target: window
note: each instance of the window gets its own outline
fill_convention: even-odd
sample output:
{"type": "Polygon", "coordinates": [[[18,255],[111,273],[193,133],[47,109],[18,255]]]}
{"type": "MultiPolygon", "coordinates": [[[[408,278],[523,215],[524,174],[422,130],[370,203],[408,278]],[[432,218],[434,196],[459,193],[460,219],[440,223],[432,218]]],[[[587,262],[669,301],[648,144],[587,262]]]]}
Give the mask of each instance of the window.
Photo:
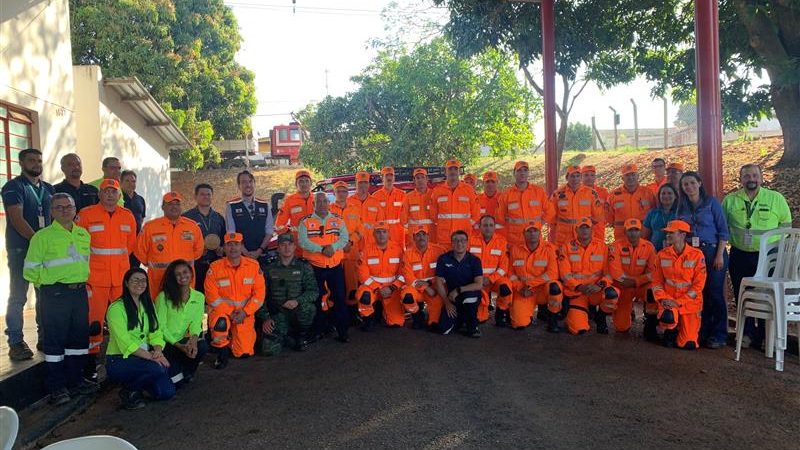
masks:
{"type": "Polygon", "coordinates": [[[290,140],[296,142],[300,141],[300,130],[296,128],[290,130],[290,140]]]}
{"type": "Polygon", "coordinates": [[[282,128],[278,130],[278,142],[280,143],[288,141],[288,131],[286,128],[282,128]]]}
{"type": "MultiPolygon", "coordinates": [[[[0,103],[0,187],[2,187],[7,181],[21,173],[21,168],[17,159],[20,151],[26,148],[32,147],[32,129],[31,124],[33,123],[29,114],[14,109],[8,105],[0,103]]],[[[0,215],[4,214],[4,207],[0,201],[0,215]]]]}

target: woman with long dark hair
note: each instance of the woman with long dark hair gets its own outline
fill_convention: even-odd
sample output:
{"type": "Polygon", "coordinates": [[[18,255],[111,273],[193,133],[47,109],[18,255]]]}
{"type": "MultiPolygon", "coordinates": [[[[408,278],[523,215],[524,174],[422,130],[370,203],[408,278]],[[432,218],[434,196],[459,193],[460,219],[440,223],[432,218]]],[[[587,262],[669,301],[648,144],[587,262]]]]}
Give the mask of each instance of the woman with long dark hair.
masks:
{"type": "Polygon", "coordinates": [[[207,343],[201,339],[205,299],[204,295],[191,287],[194,275],[192,268],[187,261],[180,259],[170,263],[166,270],[163,281],[162,290],[157,297],[155,302],[156,310],[161,330],[166,344],[163,352],[170,364],[169,374],[173,382],[178,385],[191,382],[199,364],[207,352],[207,343]]]}
{"type": "Polygon", "coordinates": [[[704,252],[707,270],[707,276],[703,294],[703,305],[700,335],[700,342],[708,348],[716,349],[724,347],[727,343],[727,306],[725,298],[725,279],[728,263],[728,254],[726,248],[729,237],[727,221],[720,203],[716,198],[707,195],[703,187],[701,178],[696,171],[684,172],[680,180],[681,196],[678,209],[678,218],[688,223],[691,227],[690,244],[704,252]]]}
{"type": "Polygon", "coordinates": [[[107,322],[109,330],[109,340],[106,356],[106,368],[109,380],[124,384],[119,393],[124,409],[138,409],[145,406],[142,392],[147,391],[155,400],[167,400],[175,395],[175,387],[168,374],[169,363],[163,353],[164,341],[154,305],[149,296],[147,272],[140,268],[132,268],[124,275],[122,296],[110,305],[107,312],[107,322]]]}
{"type": "Polygon", "coordinates": [[[676,218],[679,200],[679,194],[676,188],[669,183],[665,183],[660,186],[657,192],[657,206],[651,209],[648,213],[643,222],[642,237],[650,241],[655,247],[657,252],[665,248],[666,234],[663,230],[669,222],[676,218]]]}

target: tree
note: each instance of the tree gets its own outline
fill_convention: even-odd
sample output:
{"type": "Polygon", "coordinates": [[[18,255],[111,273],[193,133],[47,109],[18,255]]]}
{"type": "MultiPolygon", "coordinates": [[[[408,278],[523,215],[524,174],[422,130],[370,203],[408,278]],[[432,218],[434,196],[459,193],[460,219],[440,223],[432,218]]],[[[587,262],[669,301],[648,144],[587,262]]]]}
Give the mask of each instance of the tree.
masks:
{"type": "MultiPolygon", "coordinates": [[[[634,54],[629,51],[634,45],[634,32],[636,25],[624,20],[628,8],[636,9],[639,2],[628,0],[596,0],[590,1],[562,0],[555,2],[556,23],[556,72],[561,82],[563,93],[555,108],[560,122],[557,138],[557,148],[560,162],[567,134],[570,113],[587,83],[594,82],[603,88],[631,81],[635,76],[634,54]]],[[[541,59],[542,49],[540,11],[540,4],[484,0],[434,0],[435,4],[446,5],[450,12],[450,21],[446,29],[459,55],[470,55],[481,52],[488,48],[498,48],[515,53],[528,81],[539,95],[543,95],[542,85],[535,79],[528,68],[531,63],[541,59]]]]}
{"type": "Polygon", "coordinates": [[[686,102],[681,104],[680,104],[674,124],[681,127],[692,126],[696,126],[697,121],[696,106],[695,102],[686,102]]]}
{"type": "Polygon", "coordinates": [[[589,126],[578,122],[569,124],[566,134],[564,146],[565,149],[578,150],[586,150],[590,148],[592,144],[592,128],[589,126]]]}
{"type": "Polygon", "coordinates": [[[221,159],[219,149],[212,144],[214,130],[210,121],[198,120],[196,116],[196,107],[191,107],[187,110],[175,110],[168,104],[164,106],[165,111],[184,133],[192,145],[189,149],[182,151],[175,151],[170,155],[173,159],[173,165],[187,171],[195,171],[207,164],[219,163],[221,159]]]}
{"type": "MultiPolygon", "coordinates": [[[[785,150],[780,164],[796,166],[800,163],[800,0],[719,0],[719,13],[721,92],[723,123],[728,128],[734,128],[774,114],[780,122],[783,130],[785,150]],[[756,83],[756,75],[769,75],[769,84],[756,83]]],[[[694,10],[692,2],[677,0],[648,0],[632,18],[643,23],[638,37],[637,52],[637,63],[641,71],[657,84],[657,91],[664,92],[670,88],[674,98],[688,102],[695,94],[694,10]]]]}
{"type": "Polygon", "coordinates": [[[539,112],[539,101],[517,78],[514,66],[508,63],[507,56],[493,49],[466,59],[458,59],[446,39],[439,37],[408,52],[382,51],[369,67],[352,80],[359,85],[357,90],[342,97],[328,97],[316,105],[309,105],[299,116],[309,135],[300,151],[304,163],[324,173],[339,172],[390,165],[439,165],[452,156],[468,163],[479,155],[481,145],[488,145],[495,155],[513,154],[520,150],[530,148],[533,142],[532,121],[539,112]]]}
{"type": "MultiPolygon", "coordinates": [[[[211,130],[212,138],[242,138],[251,131],[250,118],[256,109],[254,74],[235,62],[234,57],[240,46],[241,39],[233,12],[220,0],[121,0],[113,2],[98,0],[70,0],[73,58],[75,64],[95,64],[101,66],[106,77],[136,76],[156,99],[175,113],[182,111],[187,117],[181,128],[187,136],[198,131],[187,127],[201,124],[204,130],[211,130]]],[[[189,166],[203,165],[198,155],[214,156],[206,146],[188,150],[186,157],[176,158],[176,161],[192,161],[189,166]]],[[[194,142],[203,141],[189,137],[194,142]]]]}

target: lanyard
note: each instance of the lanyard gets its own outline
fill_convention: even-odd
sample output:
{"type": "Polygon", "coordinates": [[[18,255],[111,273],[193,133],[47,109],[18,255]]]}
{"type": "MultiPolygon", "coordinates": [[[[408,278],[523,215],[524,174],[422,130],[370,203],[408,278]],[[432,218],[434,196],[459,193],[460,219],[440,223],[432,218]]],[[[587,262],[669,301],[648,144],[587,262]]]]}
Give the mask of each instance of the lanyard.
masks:
{"type": "Polygon", "coordinates": [[[43,201],[45,193],[45,187],[40,185],[39,189],[34,188],[32,184],[29,181],[26,185],[26,187],[33,195],[36,201],[39,210],[40,216],[43,210],[43,201]]]}
{"type": "Polygon", "coordinates": [[[745,206],[747,217],[746,215],[747,220],[746,223],[745,228],[749,230],[752,226],[751,222],[751,218],[757,208],[758,201],[757,199],[753,202],[745,201],[745,206]]]}

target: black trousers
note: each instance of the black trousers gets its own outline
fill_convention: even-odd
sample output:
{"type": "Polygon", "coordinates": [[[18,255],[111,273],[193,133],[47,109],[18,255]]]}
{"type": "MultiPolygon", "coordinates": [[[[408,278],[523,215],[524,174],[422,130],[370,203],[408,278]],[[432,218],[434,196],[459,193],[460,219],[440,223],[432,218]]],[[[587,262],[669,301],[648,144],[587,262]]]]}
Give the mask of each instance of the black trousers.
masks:
{"type": "Polygon", "coordinates": [[[321,306],[322,297],[325,292],[329,292],[330,298],[334,303],[332,316],[335,327],[339,336],[343,336],[347,335],[350,320],[348,310],[346,303],[346,292],[344,271],[341,263],[333,268],[323,268],[314,266],[313,268],[319,291],[319,295],[315,303],[316,311],[312,328],[317,335],[323,334],[326,330],[328,326],[326,314],[322,311],[321,306]]]}
{"type": "MultiPolygon", "coordinates": [[[[175,384],[182,379],[193,376],[204,357],[208,351],[208,345],[205,339],[199,338],[197,343],[198,349],[197,354],[194,358],[190,358],[183,352],[173,345],[167,343],[162,351],[164,355],[170,363],[168,374],[175,384]],[[181,376],[177,377],[179,373],[181,376]]],[[[180,342],[184,343],[188,340],[185,339],[180,342]]]]}
{"type": "Polygon", "coordinates": [[[462,325],[466,326],[467,331],[473,331],[477,329],[478,325],[477,313],[481,294],[479,291],[470,291],[463,293],[456,297],[455,304],[457,311],[456,317],[450,317],[444,307],[442,309],[439,324],[439,328],[440,332],[444,333],[452,331],[457,331],[462,325]]]}
{"type": "Polygon", "coordinates": [[[45,382],[48,392],[55,392],[62,389],[77,386],[80,382],[89,344],[88,299],[85,283],[69,285],[59,284],[41,286],[41,300],[42,304],[40,309],[43,338],[42,343],[47,372],[45,382]]]}

